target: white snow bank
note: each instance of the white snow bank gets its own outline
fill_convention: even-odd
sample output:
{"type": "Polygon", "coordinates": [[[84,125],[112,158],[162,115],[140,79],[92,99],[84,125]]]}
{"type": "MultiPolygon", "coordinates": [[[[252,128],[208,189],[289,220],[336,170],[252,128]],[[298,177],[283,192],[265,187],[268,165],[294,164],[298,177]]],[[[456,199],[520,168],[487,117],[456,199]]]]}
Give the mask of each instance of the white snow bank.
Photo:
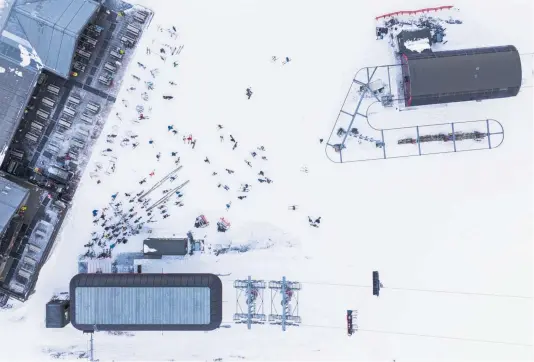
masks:
{"type": "Polygon", "coordinates": [[[6,71],[6,69],[2,67],[0,67],[0,73],[5,73],[6,71]]]}
{"type": "Polygon", "coordinates": [[[144,245],[144,253],[155,252],[157,252],[157,249],[153,248],[148,247],[150,246],[144,245]]]}
{"type": "Polygon", "coordinates": [[[19,44],[20,55],[22,60],[21,61],[20,65],[24,67],[25,67],[31,64],[31,60],[33,59],[38,65],[42,67],[42,62],[38,55],[37,54],[33,48],[31,53],[23,46],[19,44]]]}
{"type": "Polygon", "coordinates": [[[430,45],[429,40],[428,38],[423,38],[419,39],[411,40],[404,42],[404,46],[408,49],[415,52],[421,52],[427,49],[430,49],[430,45]]]}

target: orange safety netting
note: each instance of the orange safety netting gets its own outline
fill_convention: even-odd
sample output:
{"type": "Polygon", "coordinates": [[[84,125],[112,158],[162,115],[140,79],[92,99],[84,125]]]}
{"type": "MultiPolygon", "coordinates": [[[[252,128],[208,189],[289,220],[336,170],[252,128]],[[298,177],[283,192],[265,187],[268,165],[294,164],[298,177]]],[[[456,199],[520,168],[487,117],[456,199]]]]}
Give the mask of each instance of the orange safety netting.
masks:
{"type": "Polygon", "coordinates": [[[385,18],[398,15],[413,15],[419,13],[435,11],[444,10],[453,8],[453,6],[448,5],[450,6],[443,6],[431,8],[426,8],[417,10],[399,11],[378,16],[374,19],[378,20],[382,18],[385,18]]]}

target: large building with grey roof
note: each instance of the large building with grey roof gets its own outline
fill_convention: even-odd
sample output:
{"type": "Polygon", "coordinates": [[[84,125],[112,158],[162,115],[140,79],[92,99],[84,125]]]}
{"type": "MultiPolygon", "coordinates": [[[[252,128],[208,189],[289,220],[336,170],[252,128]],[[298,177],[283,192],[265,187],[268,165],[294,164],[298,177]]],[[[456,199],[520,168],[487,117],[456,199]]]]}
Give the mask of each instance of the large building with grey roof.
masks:
{"type": "Polygon", "coordinates": [[[1,243],[1,238],[4,234],[13,216],[27,200],[29,196],[29,190],[22,187],[0,176],[0,245],[1,243]]]}
{"type": "Polygon", "coordinates": [[[218,276],[211,274],[79,274],[73,277],[70,283],[70,321],[75,328],[87,332],[97,331],[208,331],[218,328],[222,321],[222,282],[218,276]]]}
{"type": "Polygon", "coordinates": [[[46,70],[64,78],[68,78],[72,61],[79,35],[99,10],[101,3],[96,0],[5,0],[3,6],[0,10],[0,153],[7,148],[22,117],[25,108],[35,88],[42,69],[46,70]]]}
{"type": "Polygon", "coordinates": [[[520,56],[515,46],[505,46],[447,51],[431,52],[402,52],[402,72],[406,106],[412,106],[481,100],[516,96],[520,90],[522,78],[522,70],[520,56]]]}

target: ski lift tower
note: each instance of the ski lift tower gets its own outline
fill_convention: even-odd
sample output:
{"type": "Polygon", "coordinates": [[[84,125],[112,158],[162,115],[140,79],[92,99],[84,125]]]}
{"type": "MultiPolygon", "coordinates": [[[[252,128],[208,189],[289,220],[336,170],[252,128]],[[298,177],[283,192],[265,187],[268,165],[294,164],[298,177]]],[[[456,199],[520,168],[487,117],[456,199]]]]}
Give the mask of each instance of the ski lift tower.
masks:
{"type": "Polygon", "coordinates": [[[269,281],[269,287],[271,291],[271,314],[269,314],[269,324],[282,324],[282,330],[285,331],[287,325],[299,326],[301,322],[301,318],[298,314],[299,301],[298,294],[301,289],[301,282],[287,281],[285,275],[281,281],[269,281]],[[281,307],[281,314],[278,313],[277,306],[279,300],[281,307]]]}
{"type": "Polygon", "coordinates": [[[256,280],[252,280],[250,275],[247,280],[234,280],[234,287],[236,290],[236,312],[233,318],[235,323],[246,323],[249,330],[252,324],[261,324],[265,323],[266,319],[264,312],[264,290],[266,286],[265,281],[256,280]],[[246,314],[241,306],[241,299],[245,299],[246,307],[246,314]]]}

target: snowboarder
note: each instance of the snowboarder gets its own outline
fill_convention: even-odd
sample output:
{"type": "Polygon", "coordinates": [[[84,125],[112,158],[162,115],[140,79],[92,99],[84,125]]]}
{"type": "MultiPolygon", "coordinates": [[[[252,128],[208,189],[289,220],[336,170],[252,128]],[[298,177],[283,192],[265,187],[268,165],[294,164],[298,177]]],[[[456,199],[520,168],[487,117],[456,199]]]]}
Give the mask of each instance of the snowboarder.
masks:
{"type": "Polygon", "coordinates": [[[231,206],[231,202],[232,204],[231,200],[230,202],[226,204],[226,210],[228,211],[231,206]]]}
{"type": "Polygon", "coordinates": [[[233,174],[234,172],[234,171],[229,169],[225,169],[228,173],[229,174],[233,174]]]}
{"type": "Polygon", "coordinates": [[[249,99],[250,99],[253,93],[251,90],[251,88],[250,87],[246,89],[246,95],[248,98],[249,99]]]}
{"type": "Polygon", "coordinates": [[[206,157],[204,160],[204,162],[210,164],[210,162],[208,158],[206,157]]]}
{"type": "Polygon", "coordinates": [[[238,196],[238,199],[242,200],[246,198],[248,196],[245,195],[243,196],[238,196]]]}

